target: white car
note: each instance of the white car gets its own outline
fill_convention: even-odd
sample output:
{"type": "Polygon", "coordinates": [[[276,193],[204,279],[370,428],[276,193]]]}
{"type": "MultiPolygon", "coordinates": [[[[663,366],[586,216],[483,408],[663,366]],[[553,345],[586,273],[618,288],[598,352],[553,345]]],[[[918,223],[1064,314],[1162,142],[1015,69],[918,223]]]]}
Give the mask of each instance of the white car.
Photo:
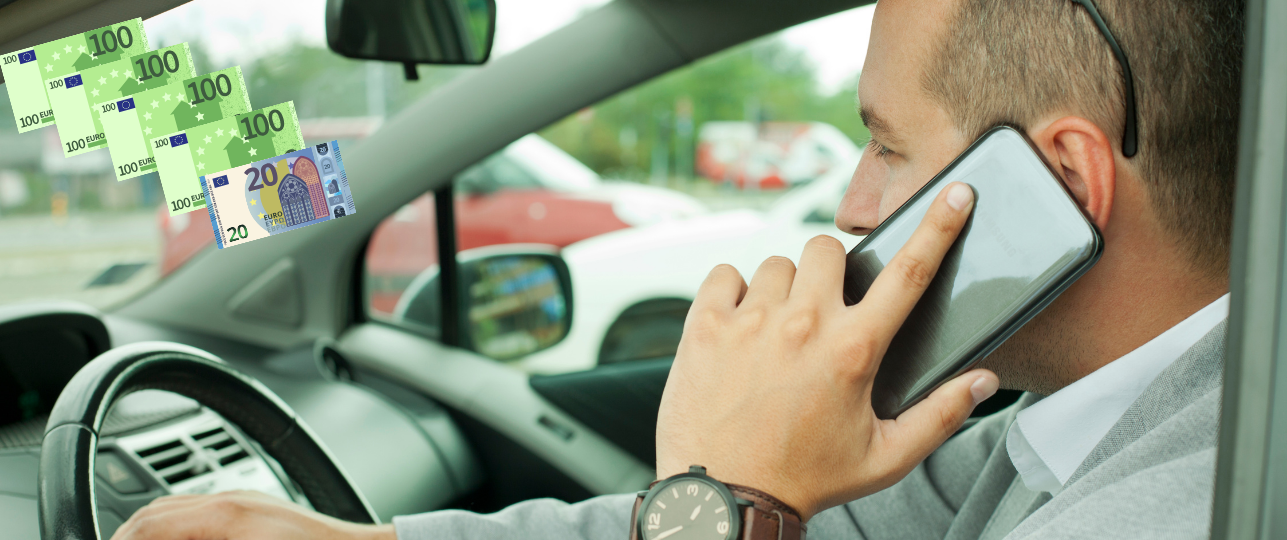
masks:
{"type": "MultiPolygon", "coordinates": [[[[561,149],[535,134],[528,134],[456,176],[456,189],[462,196],[456,207],[458,240],[461,250],[497,243],[544,243],[561,246],[604,232],[704,214],[708,210],[695,198],[671,189],[603,178],[561,149]]],[[[403,291],[397,287],[438,262],[433,236],[424,234],[435,227],[432,194],[411,201],[381,224],[371,243],[366,265],[374,287],[369,291],[372,308],[379,314],[389,313],[403,291]]],[[[206,218],[192,219],[195,214],[171,215],[163,206],[156,211],[162,239],[161,276],[168,275],[215,241],[206,218]]],[[[349,135],[351,139],[360,139],[361,132],[313,129],[316,133],[349,135]]],[[[346,119],[328,119],[328,125],[339,124],[346,119]]],[[[346,123],[359,124],[357,118],[346,123]]]]}
{"type": "Polygon", "coordinates": [[[613,214],[626,225],[638,226],[705,213],[707,208],[691,196],[666,188],[601,177],[574,157],[535,133],[518,139],[484,162],[486,166],[476,166],[466,170],[457,179],[456,187],[457,191],[490,193],[502,189],[542,189],[585,200],[605,202],[612,205],[613,214]]]}
{"type": "MultiPolygon", "coordinates": [[[[821,234],[837,237],[848,250],[862,239],[842,233],[834,225],[834,213],[860,157],[860,149],[831,125],[819,124],[815,131],[834,134],[824,145],[836,164],[812,181],[799,183],[773,202],[767,210],[742,209],[708,213],[679,204],[683,197],[651,195],[655,191],[668,195],[670,191],[623,182],[603,183],[621,191],[611,199],[671,211],[638,218],[637,226],[593,236],[568,245],[560,251],[569,268],[573,285],[573,319],[567,337],[552,347],[509,361],[513,366],[531,373],[559,373],[583,370],[599,365],[672,356],[678,344],[687,310],[707,272],[720,263],[733,264],[749,282],[756,267],[769,256],[780,255],[796,261],[806,241],[821,234]]],[[[391,314],[392,322],[413,327],[437,327],[437,311],[422,308],[438,304],[438,265],[421,265],[422,269],[399,296],[391,314]]],[[[574,169],[582,174],[559,174],[560,179],[594,176],[591,171],[544,140],[530,135],[509,146],[501,155],[514,154],[517,148],[545,156],[561,156],[566,163],[559,167],[543,166],[541,170],[574,169]]],[[[530,244],[503,244],[462,249],[457,260],[465,261],[518,248],[531,250],[542,247],[530,244]]],[[[613,209],[621,215],[620,202],[613,209]]]]}
{"type": "Polygon", "coordinates": [[[741,210],[722,212],[607,233],[570,245],[561,252],[572,275],[574,295],[573,323],[567,337],[557,345],[515,361],[518,368],[535,373],[558,373],[591,368],[599,364],[673,356],[687,310],[707,272],[720,263],[732,264],[748,281],[760,263],[774,254],[797,261],[805,242],[824,233],[837,238],[849,250],[862,239],[842,233],[834,226],[834,213],[856,165],[859,153],[855,147],[851,155],[824,175],[783,195],[767,211],[741,210]]]}

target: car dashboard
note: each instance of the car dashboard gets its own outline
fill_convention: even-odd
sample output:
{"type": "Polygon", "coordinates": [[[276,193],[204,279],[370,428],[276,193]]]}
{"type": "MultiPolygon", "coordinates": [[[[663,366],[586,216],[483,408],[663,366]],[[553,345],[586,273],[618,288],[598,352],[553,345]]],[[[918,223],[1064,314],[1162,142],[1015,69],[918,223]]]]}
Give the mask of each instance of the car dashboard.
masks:
{"type": "MultiPolygon", "coordinates": [[[[322,349],[311,345],[288,351],[274,351],[61,305],[0,313],[0,524],[0,540],[38,538],[37,487],[41,443],[48,413],[60,389],[80,367],[107,347],[143,341],[171,341],[202,348],[263,383],[305,420],[362,492],[380,519],[439,509],[478,488],[482,475],[467,442],[445,409],[420,396],[388,394],[330,376],[318,368],[322,349]]],[[[161,495],[254,490],[307,505],[307,501],[275,462],[234,425],[194,401],[165,391],[143,390],[126,396],[114,403],[104,420],[95,467],[100,532],[107,538],[137,509],[161,495]]]]}
{"type": "MultiPolygon", "coordinates": [[[[236,428],[211,411],[186,398],[158,391],[140,391],[119,400],[106,417],[95,465],[99,524],[103,535],[109,536],[136,510],[157,497],[170,494],[198,494],[237,490],[253,490],[301,503],[308,503],[281,472],[280,468],[236,428]]],[[[0,512],[10,509],[14,515],[4,521],[17,527],[0,533],[18,538],[35,538],[40,534],[36,528],[36,472],[39,466],[41,438],[45,429],[44,418],[34,418],[0,428],[0,478],[8,479],[0,494],[0,512]]]]}

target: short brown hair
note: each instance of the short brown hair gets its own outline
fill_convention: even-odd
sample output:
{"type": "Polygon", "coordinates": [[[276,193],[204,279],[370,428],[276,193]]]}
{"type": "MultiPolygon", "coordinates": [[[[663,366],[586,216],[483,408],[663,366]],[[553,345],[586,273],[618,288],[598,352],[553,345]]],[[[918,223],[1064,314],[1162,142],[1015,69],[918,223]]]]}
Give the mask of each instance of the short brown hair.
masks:
{"type": "MultiPolygon", "coordinates": [[[[1097,0],[1096,5],[1129,60],[1134,79],[1138,117],[1138,154],[1131,158],[1142,175],[1152,203],[1167,230],[1179,240],[1195,268],[1208,275],[1227,277],[1237,148],[1244,9],[1242,0],[1097,0]]],[[[1082,116],[1100,126],[1120,150],[1124,122],[1123,73],[1110,48],[1085,8],[1069,0],[956,0],[962,3],[937,46],[921,84],[947,111],[961,131],[972,140],[994,125],[1029,126],[1042,115],[1060,111],[1082,116]]]]}

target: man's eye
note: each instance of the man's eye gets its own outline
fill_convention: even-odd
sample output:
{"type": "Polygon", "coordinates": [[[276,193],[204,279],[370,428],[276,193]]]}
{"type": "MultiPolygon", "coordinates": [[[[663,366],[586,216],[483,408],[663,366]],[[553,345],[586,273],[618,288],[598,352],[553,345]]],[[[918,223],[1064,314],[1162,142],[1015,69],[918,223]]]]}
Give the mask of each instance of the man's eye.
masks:
{"type": "Polygon", "coordinates": [[[877,142],[873,139],[869,139],[867,145],[869,149],[879,157],[884,157],[892,152],[883,145],[877,142]]]}

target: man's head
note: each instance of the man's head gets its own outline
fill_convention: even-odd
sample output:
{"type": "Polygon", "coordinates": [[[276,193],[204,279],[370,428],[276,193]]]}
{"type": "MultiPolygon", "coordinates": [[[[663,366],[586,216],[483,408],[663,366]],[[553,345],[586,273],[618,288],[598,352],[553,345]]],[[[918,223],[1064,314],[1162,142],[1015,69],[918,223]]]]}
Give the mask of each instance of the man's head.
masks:
{"type": "Polygon", "coordinates": [[[944,0],[938,1],[884,0],[878,5],[859,93],[862,115],[874,137],[837,212],[837,226],[856,235],[868,233],[989,127],[1006,123],[1024,130],[1106,238],[1106,251],[1099,265],[984,363],[1000,375],[1004,386],[1050,393],[1138,346],[1226,291],[1236,145],[1243,17],[1241,2],[1222,0],[1097,0],[1097,7],[1128,58],[1134,75],[1138,124],[1138,154],[1126,159],[1121,150],[1125,112],[1122,68],[1086,9],[1071,0],[944,0]]]}

